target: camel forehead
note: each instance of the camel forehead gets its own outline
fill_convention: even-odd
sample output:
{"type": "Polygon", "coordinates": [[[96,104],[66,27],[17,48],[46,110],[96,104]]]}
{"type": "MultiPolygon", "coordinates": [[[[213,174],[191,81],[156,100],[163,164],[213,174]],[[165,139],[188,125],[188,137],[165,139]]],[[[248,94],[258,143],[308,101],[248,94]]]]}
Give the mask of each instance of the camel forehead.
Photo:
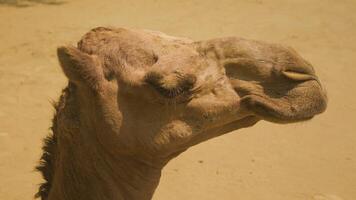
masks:
{"type": "Polygon", "coordinates": [[[139,50],[148,51],[155,51],[156,54],[165,54],[179,50],[181,48],[191,48],[192,41],[188,39],[184,38],[175,37],[167,35],[161,32],[148,30],[140,30],[120,28],[108,28],[100,27],[92,30],[83,36],[82,40],[78,43],[78,47],[83,51],[89,53],[95,54],[107,51],[109,53],[117,53],[111,50],[119,49],[123,52],[129,52],[134,53],[139,50]]]}
{"type": "Polygon", "coordinates": [[[197,65],[197,61],[202,59],[194,46],[193,41],[185,38],[173,37],[160,32],[148,30],[139,30],[120,28],[105,28],[101,27],[92,30],[83,36],[83,38],[79,41],[78,46],[79,49],[84,52],[97,55],[103,60],[106,68],[112,68],[118,66],[123,66],[128,65],[134,68],[147,68],[157,63],[161,68],[164,67],[173,70],[180,68],[181,70],[187,66],[197,65]]]}

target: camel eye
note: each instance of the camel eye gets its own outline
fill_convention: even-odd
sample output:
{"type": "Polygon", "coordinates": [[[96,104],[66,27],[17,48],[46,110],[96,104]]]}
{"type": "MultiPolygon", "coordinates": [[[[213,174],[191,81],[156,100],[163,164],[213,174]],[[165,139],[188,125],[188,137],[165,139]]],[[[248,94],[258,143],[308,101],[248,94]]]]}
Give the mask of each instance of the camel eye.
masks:
{"type": "Polygon", "coordinates": [[[194,85],[196,81],[196,77],[192,75],[180,76],[182,75],[172,74],[174,75],[164,77],[160,74],[156,72],[151,72],[147,74],[144,81],[150,85],[163,96],[166,98],[174,98],[181,95],[189,93],[190,89],[193,88],[194,85]]]}

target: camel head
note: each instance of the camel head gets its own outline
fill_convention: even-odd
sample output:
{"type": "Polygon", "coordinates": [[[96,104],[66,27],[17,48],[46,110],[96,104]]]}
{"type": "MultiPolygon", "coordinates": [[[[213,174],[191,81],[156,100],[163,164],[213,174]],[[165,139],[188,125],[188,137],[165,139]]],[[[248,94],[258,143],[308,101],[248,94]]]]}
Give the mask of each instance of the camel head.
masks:
{"type": "Polygon", "coordinates": [[[152,159],[159,158],[166,161],[195,144],[237,129],[252,126],[261,119],[277,123],[287,123],[308,120],[325,110],[327,102],[326,94],[312,66],[289,47],[233,37],[194,42],[188,39],[172,37],[159,32],[124,29],[96,28],[85,35],[76,47],[58,47],[58,56],[62,69],[75,89],[75,96],[80,110],[78,114],[82,125],[90,129],[96,129],[88,137],[96,138],[105,146],[109,146],[112,152],[120,154],[146,156],[152,159]]]}

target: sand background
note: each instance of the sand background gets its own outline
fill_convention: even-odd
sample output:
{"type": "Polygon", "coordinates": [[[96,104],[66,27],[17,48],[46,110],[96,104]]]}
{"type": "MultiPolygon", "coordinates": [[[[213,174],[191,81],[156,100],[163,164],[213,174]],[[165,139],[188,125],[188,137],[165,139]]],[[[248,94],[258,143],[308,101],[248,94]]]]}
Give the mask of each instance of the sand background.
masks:
{"type": "Polygon", "coordinates": [[[75,0],[53,5],[38,3],[25,7],[14,4],[6,4],[1,0],[0,5],[0,200],[18,200],[31,199],[41,181],[40,175],[33,170],[41,153],[41,140],[47,133],[53,113],[53,109],[50,102],[57,99],[66,82],[57,62],[55,52],[57,46],[65,44],[74,44],[90,29],[97,26],[119,26],[158,30],[172,35],[188,37],[198,40],[232,35],[290,45],[314,65],[318,74],[328,91],[329,105],[327,112],[309,122],[287,125],[278,125],[265,122],[261,122],[251,128],[238,131],[204,143],[192,148],[173,161],[164,169],[162,179],[153,200],[218,200],[352,200],[356,199],[356,66],[356,0],[200,0],[145,0],[136,1],[106,0],[75,0]]]}

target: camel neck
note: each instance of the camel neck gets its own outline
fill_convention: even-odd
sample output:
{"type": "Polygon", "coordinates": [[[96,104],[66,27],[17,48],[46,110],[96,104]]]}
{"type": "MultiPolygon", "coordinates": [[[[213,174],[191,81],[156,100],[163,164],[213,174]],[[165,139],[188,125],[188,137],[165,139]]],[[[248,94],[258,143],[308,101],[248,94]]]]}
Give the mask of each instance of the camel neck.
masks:
{"type": "Polygon", "coordinates": [[[55,167],[53,180],[48,200],[113,200],[134,199],[147,200],[151,199],[154,192],[159,182],[162,167],[158,167],[142,160],[138,156],[130,155],[112,155],[105,150],[100,148],[100,144],[91,144],[86,140],[71,140],[77,143],[64,143],[60,149],[65,151],[59,152],[55,162],[55,167]],[[79,141],[84,141],[87,143],[82,143],[79,141]]]}
{"type": "Polygon", "coordinates": [[[51,150],[50,154],[50,162],[45,162],[46,166],[41,169],[48,182],[43,185],[44,191],[39,193],[43,200],[129,200],[133,199],[150,200],[158,184],[164,164],[152,160],[140,155],[123,153],[124,149],[118,149],[119,144],[115,143],[116,133],[102,120],[109,115],[100,115],[100,110],[97,106],[96,102],[83,101],[78,101],[74,87],[68,87],[61,98],[59,105],[56,108],[58,112],[53,121],[53,125],[52,129],[54,133],[53,144],[49,144],[51,150]],[[87,116],[96,116],[94,119],[87,116]]]}

